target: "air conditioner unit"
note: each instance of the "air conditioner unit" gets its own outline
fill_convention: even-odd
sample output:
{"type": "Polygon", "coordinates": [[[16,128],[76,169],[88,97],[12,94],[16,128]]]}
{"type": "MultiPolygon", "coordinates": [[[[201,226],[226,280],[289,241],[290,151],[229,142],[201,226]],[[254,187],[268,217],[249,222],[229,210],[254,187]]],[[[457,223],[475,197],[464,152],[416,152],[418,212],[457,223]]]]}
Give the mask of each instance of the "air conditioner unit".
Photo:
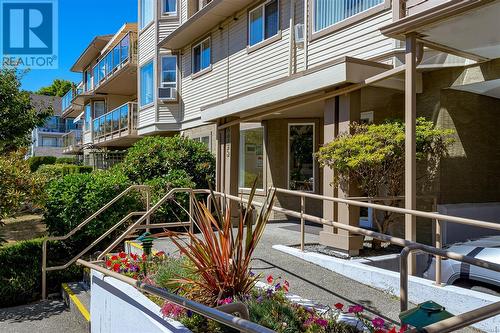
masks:
{"type": "Polygon", "coordinates": [[[159,87],[158,92],[158,98],[161,100],[175,100],[177,97],[177,92],[176,88],[170,87],[159,87]]]}
{"type": "Polygon", "coordinates": [[[294,39],[296,44],[303,44],[304,40],[304,24],[299,24],[301,23],[294,25],[294,39]]]}

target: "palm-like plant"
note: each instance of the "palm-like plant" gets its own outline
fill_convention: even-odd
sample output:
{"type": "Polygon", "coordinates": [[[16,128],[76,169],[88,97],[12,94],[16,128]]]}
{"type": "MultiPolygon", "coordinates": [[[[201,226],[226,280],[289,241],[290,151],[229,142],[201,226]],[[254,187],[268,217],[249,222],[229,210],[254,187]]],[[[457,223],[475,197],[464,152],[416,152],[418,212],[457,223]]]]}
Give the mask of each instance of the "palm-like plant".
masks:
{"type": "Polygon", "coordinates": [[[193,265],[196,278],[181,277],[171,282],[181,286],[182,293],[187,297],[210,306],[217,306],[221,300],[231,297],[240,297],[249,294],[258,277],[252,274],[250,270],[250,265],[253,253],[263,233],[270,216],[275,198],[275,191],[270,192],[261,208],[254,226],[251,212],[253,211],[252,203],[255,193],[255,182],[248,199],[248,203],[245,210],[240,211],[237,229],[233,230],[230,207],[223,211],[218,204],[217,200],[213,199],[215,214],[211,212],[203,202],[196,202],[193,206],[193,219],[201,233],[201,238],[190,232],[182,233],[168,231],[164,234],[170,237],[182,254],[186,256],[193,265]]]}

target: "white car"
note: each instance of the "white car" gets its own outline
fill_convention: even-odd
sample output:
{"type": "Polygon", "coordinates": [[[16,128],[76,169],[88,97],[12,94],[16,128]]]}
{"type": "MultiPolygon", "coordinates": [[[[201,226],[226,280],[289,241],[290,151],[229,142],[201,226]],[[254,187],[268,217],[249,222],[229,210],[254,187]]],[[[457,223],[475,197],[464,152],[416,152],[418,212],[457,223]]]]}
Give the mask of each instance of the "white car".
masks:
{"type": "MultiPolygon", "coordinates": [[[[442,258],[442,282],[451,285],[455,285],[469,288],[473,290],[500,295],[500,273],[495,271],[449,259],[442,258]]],[[[489,236],[474,240],[450,245],[446,247],[447,250],[487,261],[494,263],[500,264],[500,236],[489,236]]],[[[424,273],[425,278],[435,280],[435,257],[431,256],[428,267],[424,273]]]]}

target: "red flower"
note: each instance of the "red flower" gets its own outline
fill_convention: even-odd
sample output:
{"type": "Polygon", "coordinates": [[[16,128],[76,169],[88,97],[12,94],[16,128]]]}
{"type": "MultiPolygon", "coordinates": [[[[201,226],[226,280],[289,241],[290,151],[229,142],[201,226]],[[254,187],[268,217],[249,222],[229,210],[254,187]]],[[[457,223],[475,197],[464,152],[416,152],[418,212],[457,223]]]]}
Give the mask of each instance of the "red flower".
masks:
{"type": "Polygon", "coordinates": [[[155,256],[160,257],[164,256],[165,254],[165,252],[164,251],[160,251],[156,253],[155,256]]]}
{"type": "Polygon", "coordinates": [[[117,263],[113,265],[113,270],[116,272],[118,272],[120,268],[120,264],[117,263]]]}
{"type": "Polygon", "coordinates": [[[114,260],[118,260],[118,257],[115,255],[114,254],[111,258],[111,260],[116,261],[114,260]]]}
{"type": "Polygon", "coordinates": [[[389,333],[398,333],[396,331],[396,327],[392,327],[392,329],[387,332],[389,333]]]}
{"type": "Polygon", "coordinates": [[[372,324],[375,328],[380,329],[384,326],[385,321],[381,318],[379,317],[377,317],[372,320],[372,324]]]}
{"type": "Polygon", "coordinates": [[[107,260],[106,262],[106,266],[109,268],[110,266],[111,268],[112,262],[111,260],[107,260]]]}
{"type": "Polygon", "coordinates": [[[138,257],[138,255],[136,254],[131,253],[130,255],[133,260],[136,261],[137,261],[138,257]]]}
{"type": "Polygon", "coordinates": [[[120,259],[121,257],[122,259],[127,257],[126,253],[122,252],[120,252],[119,255],[120,259]]]}
{"type": "Polygon", "coordinates": [[[408,326],[409,325],[405,324],[403,325],[402,325],[399,331],[399,333],[403,333],[407,331],[408,327],[408,326]]]}
{"type": "Polygon", "coordinates": [[[289,283],[286,279],[284,282],[283,288],[285,291],[286,292],[290,291],[289,290],[289,283]]]}
{"type": "Polygon", "coordinates": [[[344,304],[340,303],[336,303],[334,306],[335,308],[339,310],[343,310],[344,306],[344,304]]]}
{"type": "Polygon", "coordinates": [[[267,280],[268,284],[272,284],[274,280],[272,275],[269,275],[267,278],[267,280]]]}
{"type": "Polygon", "coordinates": [[[143,253],[142,256],[142,260],[145,261],[147,260],[147,255],[143,253]]]}

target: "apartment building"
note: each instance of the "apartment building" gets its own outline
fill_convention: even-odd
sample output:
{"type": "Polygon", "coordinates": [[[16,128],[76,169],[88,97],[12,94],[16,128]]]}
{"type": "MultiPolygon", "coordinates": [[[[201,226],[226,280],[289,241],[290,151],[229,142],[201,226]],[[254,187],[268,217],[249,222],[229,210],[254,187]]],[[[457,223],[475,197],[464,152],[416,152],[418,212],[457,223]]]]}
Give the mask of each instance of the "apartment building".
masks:
{"type": "Polygon", "coordinates": [[[81,73],[82,81],[78,84],[63,97],[62,104],[62,117],[75,117],[83,121],[83,129],[74,131],[65,137],[65,152],[73,154],[78,153],[83,155],[84,163],[99,168],[107,168],[120,161],[123,157],[125,150],[138,140],[137,127],[138,116],[137,99],[137,23],[126,23],[113,35],[96,36],[82,53],[71,68],[73,72],[81,73]]]}
{"type": "MultiPolygon", "coordinates": [[[[264,1],[232,0],[139,0],[138,91],[138,135],[171,135],[179,132],[207,143],[217,156],[217,188],[231,194],[245,194],[256,175],[261,196],[271,186],[347,198],[362,195],[352,188],[347,191],[332,187],[333,171],[319,168],[313,156],[320,146],[347,130],[352,122],[380,122],[387,118],[398,117],[414,123],[415,115],[426,116],[440,126],[455,129],[457,138],[450,157],[443,161],[436,190],[437,207],[417,199],[415,158],[408,157],[405,207],[422,208],[491,219],[498,215],[500,192],[498,186],[500,161],[498,136],[495,132],[499,109],[500,43],[494,17],[500,8],[499,1],[449,0],[408,1],[402,0],[270,0],[264,1]],[[414,19],[423,24],[414,30],[405,30],[414,19]],[[406,31],[412,38],[408,43],[406,31]]],[[[361,220],[359,210],[310,199],[305,202],[305,212],[355,225],[361,220]]],[[[321,235],[321,243],[356,254],[362,243],[361,237],[325,227],[321,235]]],[[[421,220],[417,231],[415,219],[409,218],[393,233],[406,234],[409,239],[424,237],[431,222],[421,220]]],[[[277,203],[282,206],[297,208],[301,205],[298,197],[280,195],[277,203]]],[[[408,131],[409,153],[414,140],[414,131],[408,131]]]]}
{"type": "Polygon", "coordinates": [[[31,138],[31,144],[29,148],[28,155],[29,157],[36,156],[51,156],[62,157],[63,155],[64,139],[67,134],[73,131],[78,130],[81,125],[77,120],[75,123],[74,118],[67,118],[63,119],[61,116],[61,97],[48,96],[32,94],[30,97],[33,105],[39,111],[51,106],[54,112],[46,121],[44,125],[36,128],[32,131],[31,138]]]}

